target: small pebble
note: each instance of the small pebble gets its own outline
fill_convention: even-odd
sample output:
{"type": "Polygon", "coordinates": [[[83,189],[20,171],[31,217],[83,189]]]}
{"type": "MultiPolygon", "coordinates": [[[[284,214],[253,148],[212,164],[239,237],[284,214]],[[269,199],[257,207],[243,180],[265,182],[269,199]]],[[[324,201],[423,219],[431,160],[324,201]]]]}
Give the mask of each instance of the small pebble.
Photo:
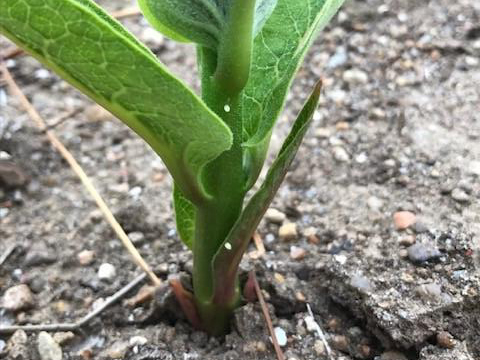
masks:
{"type": "Polygon", "coordinates": [[[368,82],[368,77],[367,73],[359,69],[357,69],[353,68],[353,69],[346,70],[343,74],[343,80],[346,82],[350,84],[364,84],[368,82]]]}
{"type": "Polygon", "coordinates": [[[319,138],[329,138],[332,134],[332,133],[328,128],[322,127],[321,128],[317,128],[315,131],[315,136],[319,138]]]}
{"type": "Polygon", "coordinates": [[[317,229],[314,227],[309,227],[304,230],[304,234],[308,241],[313,244],[318,244],[320,241],[316,234],[317,234],[317,229]]]}
{"type": "Polygon", "coordinates": [[[100,265],[98,272],[98,278],[102,280],[106,280],[109,281],[113,280],[116,276],[116,269],[112,264],[106,263],[104,263],[100,265]]]}
{"type": "Polygon", "coordinates": [[[344,131],[349,130],[350,126],[348,122],[344,121],[339,121],[341,122],[337,122],[335,126],[337,131],[344,131]]]}
{"type": "Polygon", "coordinates": [[[330,58],[326,66],[332,69],[341,66],[347,62],[348,58],[347,51],[345,46],[338,46],[334,55],[330,57],[330,58]]]}
{"type": "Polygon", "coordinates": [[[303,260],[306,255],[306,250],[300,247],[295,246],[291,246],[290,249],[290,257],[294,260],[303,260]]]}
{"type": "Polygon", "coordinates": [[[284,329],[280,327],[275,327],[274,330],[275,336],[279,345],[279,346],[283,347],[287,345],[287,335],[284,329]]]}
{"type": "Polygon", "coordinates": [[[297,228],[295,223],[287,223],[282,225],[279,229],[279,235],[280,239],[284,241],[288,241],[292,240],[296,238],[298,234],[297,232],[297,228]]]}
{"type": "Polygon", "coordinates": [[[377,197],[375,196],[370,196],[367,201],[367,204],[370,209],[375,211],[379,211],[383,206],[383,201],[377,197]]]}
{"type": "Polygon", "coordinates": [[[28,356],[30,346],[27,334],[22,330],[17,330],[10,338],[7,343],[6,350],[9,356],[9,359],[29,359],[29,354],[28,356]]]}
{"type": "Polygon", "coordinates": [[[340,146],[335,146],[331,149],[333,150],[333,155],[335,160],[339,162],[347,162],[350,160],[350,156],[344,148],[340,146]]]}
{"type": "Polygon", "coordinates": [[[274,277],[276,282],[280,284],[283,284],[285,281],[285,277],[279,273],[274,273],[274,277]]]}
{"type": "Polygon", "coordinates": [[[145,237],[143,233],[138,231],[134,231],[136,232],[130,232],[128,235],[129,239],[131,240],[134,245],[138,245],[142,244],[145,240],[145,237]]]}
{"type": "Polygon", "coordinates": [[[418,234],[428,232],[428,226],[424,223],[420,221],[416,221],[416,222],[413,226],[413,230],[418,234]]]}
{"type": "Polygon", "coordinates": [[[298,301],[303,302],[307,301],[305,296],[302,292],[298,291],[295,293],[295,297],[298,301]]]}
{"type": "Polygon", "coordinates": [[[414,244],[415,242],[415,237],[412,235],[404,235],[406,236],[401,236],[398,240],[399,244],[405,246],[410,246],[414,244]]]}
{"type": "Polygon", "coordinates": [[[421,243],[417,243],[407,248],[408,257],[412,262],[417,263],[422,263],[431,260],[439,258],[441,255],[440,251],[435,246],[431,244],[421,243]]]}
{"type": "Polygon", "coordinates": [[[455,340],[452,335],[448,332],[444,331],[442,331],[438,333],[436,337],[438,346],[443,347],[441,348],[451,349],[455,347],[455,340]]]}
{"type": "Polygon", "coordinates": [[[455,188],[451,193],[451,197],[456,201],[460,203],[468,203],[470,200],[470,196],[463,190],[459,188],[455,188]]]}
{"type": "Polygon", "coordinates": [[[419,286],[415,288],[415,292],[426,301],[437,301],[441,300],[442,294],[441,286],[438,284],[433,282],[431,283],[425,284],[419,285],[419,286]]]}
{"type": "Polygon", "coordinates": [[[469,171],[470,173],[475,175],[480,176],[480,161],[471,161],[469,165],[469,171]]]}
{"type": "Polygon", "coordinates": [[[75,338],[75,334],[74,333],[69,331],[70,332],[58,332],[53,335],[53,339],[60,345],[66,344],[75,338]]]}
{"type": "Polygon", "coordinates": [[[266,344],[262,341],[256,341],[255,347],[256,347],[257,352],[259,352],[263,353],[267,351],[267,349],[266,344]]]}
{"type": "Polygon", "coordinates": [[[328,320],[327,325],[328,329],[332,331],[333,332],[339,332],[342,326],[341,321],[337,318],[332,318],[328,320]]]}
{"type": "Polygon", "coordinates": [[[314,344],[314,348],[315,352],[318,356],[322,356],[326,354],[326,349],[324,344],[323,341],[319,340],[316,340],[314,344]]]}
{"type": "Polygon", "coordinates": [[[407,211],[401,211],[394,213],[393,218],[394,225],[397,230],[404,230],[408,228],[413,225],[416,221],[416,216],[414,213],[407,211]]]}
{"type": "Polygon", "coordinates": [[[270,222],[280,224],[284,222],[286,218],[286,215],[278,210],[274,208],[270,208],[266,211],[265,216],[265,218],[270,222]]]}
{"type": "Polygon", "coordinates": [[[355,288],[362,291],[366,292],[371,291],[373,287],[369,279],[366,277],[362,275],[358,274],[354,275],[353,275],[350,281],[350,285],[355,288]]]}
{"type": "Polygon", "coordinates": [[[44,265],[51,264],[55,262],[57,258],[54,252],[44,247],[40,247],[35,249],[30,250],[25,257],[25,261],[24,262],[25,266],[29,266],[30,267],[44,265]]]}
{"type": "Polygon", "coordinates": [[[63,355],[62,350],[58,344],[50,335],[49,333],[43,331],[39,333],[37,341],[37,349],[40,356],[41,360],[62,360],[63,355]]]}
{"type": "Polygon", "coordinates": [[[145,27],[143,31],[141,32],[140,37],[142,40],[150,46],[154,47],[158,47],[163,44],[164,40],[164,38],[159,32],[154,29],[150,27],[145,27]]]}
{"type": "Polygon", "coordinates": [[[332,338],[332,347],[340,351],[347,352],[348,350],[348,340],[346,336],[342,335],[334,335],[332,338]]]}
{"type": "Polygon", "coordinates": [[[88,120],[95,122],[101,121],[105,121],[109,120],[113,118],[113,115],[101,106],[96,104],[90,106],[85,109],[84,113],[88,120]]]}
{"type": "Polygon", "coordinates": [[[141,336],[134,336],[129,339],[129,344],[132,348],[134,346],[138,346],[147,344],[148,340],[145,337],[141,336]]]}
{"type": "Polygon", "coordinates": [[[13,312],[17,312],[23,310],[27,310],[33,307],[34,303],[33,295],[29,287],[25,284],[21,284],[12,287],[7,290],[3,296],[2,300],[0,305],[5,309],[13,312]]]}
{"type": "Polygon", "coordinates": [[[95,257],[95,252],[91,250],[84,250],[77,254],[77,259],[80,265],[84,266],[88,266],[89,265],[94,261],[95,257]]]}

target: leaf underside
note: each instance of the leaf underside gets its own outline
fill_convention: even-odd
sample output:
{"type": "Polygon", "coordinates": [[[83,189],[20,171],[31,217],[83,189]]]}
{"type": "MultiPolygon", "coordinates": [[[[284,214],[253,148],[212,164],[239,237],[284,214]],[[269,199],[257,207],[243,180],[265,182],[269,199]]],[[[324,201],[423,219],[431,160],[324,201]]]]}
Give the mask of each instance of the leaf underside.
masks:
{"type": "Polygon", "coordinates": [[[196,211],[195,207],[181,192],[175,184],[174,186],[173,197],[174,209],[175,213],[177,230],[179,235],[181,239],[189,249],[193,249],[193,246],[195,234],[195,215],[196,211]]]}
{"type": "MultiPolygon", "coordinates": [[[[187,42],[191,42],[214,49],[217,49],[222,38],[222,33],[228,20],[230,6],[232,0],[138,0],[139,4],[142,11],[153,27],[168,37],[178,41],[187,42]]],[[[257,34],[274,9],[277,0],[257,0],[254,21],[254,34],[257,34]]]]}
{"type": "Polygon", "coordinates": [[[1,0],[0,32],[17,44],[119,118],[147,141],[163,160],[184,195],[194,202],[207,197],[199,180],[199,173],[204,166],[230,147],[232,142],[231,131],[192,91],[166,69],[147,48],[140,43],[120,25],[91,0],[1,0]]]}
{"type": "Polygon", "coordinates": [[[272,130],[277,118],[283,108],[287,92],[294,76],[302,62],[306,52],[319,31],[323,29],[342,4],[344,0],[279,0],[273,12],[254,41],[252,64],[249,79],[243,93],[242,109],[245,138],[244,146],[249,157],[250,171],[248,189],[254,184],[259,174],[264,162],[272,130]]]}
{"type": "Polygon", "coordinates": [[[230,298],[231,294],[226,294],[225,291],[233,291],[232,287],[227,285],[233,283],[235,280],[237,268],[255,230],[278,190],[281,184],[309,126],[318,103],[321,87],[320,81],[310,96],[296,120],[277,157],[268,171],[265,181],[260,188],[252,197],[244,209],[222,245],[219,249],[212,263],[215,278],[214,283],[215,284],[214,295],[218,300],[230,298]]]}

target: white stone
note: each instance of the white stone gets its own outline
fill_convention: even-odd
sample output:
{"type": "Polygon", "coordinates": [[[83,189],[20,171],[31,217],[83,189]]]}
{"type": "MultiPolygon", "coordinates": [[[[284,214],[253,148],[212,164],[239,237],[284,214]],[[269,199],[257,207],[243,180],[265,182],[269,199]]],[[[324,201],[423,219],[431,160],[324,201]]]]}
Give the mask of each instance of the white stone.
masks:
{"type": "Polygon", "coordinates": [[[377,197],[373,196],[370,196],[367,201],[367,204],[370,209],[376,211],[380,210],[383,205],[383,201],[377,197]]]}
{"type": "Polygon", "coordinates": [[[116,269],[112,264],[108,263],[105,263],[101,264],[98,271],[98,275],[99,279],[104,280],[112,280],[115,278],[116,274],[116,269]]]}
{"type": "Polygon", "coordinates": [[[340,162],[347,162],[350,160],[350,156],[344,148],[340,146],[336,146],[334,147],[333,148],[333,155],[335,159],[336,160],[340,162]]]}
{"type": "Polygon", "coordinates": [[[278,344],[282,347],[283,347],[287,345],[287,335],[284,329],[280,327],[276,327],[275,326],[274,331],[278,344]]]}
{"type": "Polygon", "coordinates": [[[280,211],[274,208],[270,208],[266,211],[265,216],[265,218],[269,221],[273,223],[276,223],[281,224],[286,219],[286,215],[280,211]]]}
{"type": "Polygon", "coordinates": [[[351,84],[363,84],[367,83],[368,79],[368,75],[364,71],[357,69],[349,69],[344,72],[343,76],[343,80],[351,84]]]}
{"type": "Polygon", "coordinates": [[[147,344],[148,340],[145,337],[141,336],[134,336],[130,338],[129,342],[130,346],[139,346],[147,344]]]}
{"type": "Polygon", "coordinates": [[[471,161],[469,165],[469,172],[475,175],[476,175],[480,176],[480,161],[471,161]]]}
{"type": "Polygon", "coordinates": [[[46,332],[40,332],[38,336],[37,343],[37,347],[41,360],[62,360],[63,355],[61,348],[50,335],[46,332]]]}

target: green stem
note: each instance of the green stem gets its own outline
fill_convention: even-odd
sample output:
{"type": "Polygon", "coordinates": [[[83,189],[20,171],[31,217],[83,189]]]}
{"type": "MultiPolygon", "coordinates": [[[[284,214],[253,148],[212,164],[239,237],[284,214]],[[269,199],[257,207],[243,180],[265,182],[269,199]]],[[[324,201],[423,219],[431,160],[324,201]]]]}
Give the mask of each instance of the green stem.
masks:
{"type": "Polygon", "coordinates": [[[215,73],[215,80],[218,86],[225,92],[231,95],[239,93],[245,86],[248,80],[250,69],[253,44],[253,27],[254,21],[256,0],[231,0],[230,8],[227,21],[220,44],[218,51],[217,66],[215,73]]]}
{"type": "MultiPolygon", "coordinates": [[[[206,329],[209,333],[217,335],[223,333],[227,330],[232,311],[237,306],[239,298],[239,292],[234,290],[230,292],[230,298],[214,299],[214,277],[212,263],[215,255],[241,213],[245,194],[245,179],[243,175],[242,125],[241,102],[241,93],[231,94],[225,92],[214,79],[213,74],[216,68],[216,54],[209,49],[199,49],[202,77],[202,97],[209,107],[220,116],[233,132],[233,143],[232,147],[206,166],[202,174],[202,182],[211,199],[205,201],[196,208],[195,238],[193,251],[194,255],[194,267],[193,278],[194,294],[199,314],[206,329]]],[[[235,281],[230,286],[235,287],[235,281]]]]}

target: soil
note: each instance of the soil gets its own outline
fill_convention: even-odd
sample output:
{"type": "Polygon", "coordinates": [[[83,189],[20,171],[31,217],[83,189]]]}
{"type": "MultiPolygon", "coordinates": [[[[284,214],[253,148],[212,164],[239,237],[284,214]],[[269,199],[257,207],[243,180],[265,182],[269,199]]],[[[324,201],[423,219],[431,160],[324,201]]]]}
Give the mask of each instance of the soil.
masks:
{"type": "MultiPolygon", "coordinates": [[[[277,151],[303,101],[318,78],[324,77],[324,94],[311,129],[272,207],[287,215],[284,223],[296,223],[298,235],[286,242],[278,237],[279,224],[266,218],[258,228],[268,253],[256,259],[253,244],[242,262],[242,271],[255,269],[272,314],[274,325],[287,333],[287,344],[283,347],[287,359],[328,359],[325,347],[307,318],[308,303],[332,348],[332,359],[430,360],[480,359],[480,114],[480,3],[475,0],[449,1],[369,0],[348,2],[315,43],[297,77],[272,140],[272,155],[277,151]],[[400,210],[414,213],[416,222],[403,231],[395,227],[392,215],[400,210]]],[[[0,308],[0,325],[76,321],[140,273],[71,170],[33,125],[15,97],[0,83],[0,155],[18,173],[11,183],[4,179],[0,189],[0,256],[14,244],[16,248],[0,268],[0,298],[14,285],[25,284],[33,291],[34,305],[15,314],[0,308]],[[98,268],[105,263],[113,264],[117,274],[109,281],[98,279],[98,268]],[[78,254],[85,250],[92,250],[95,258],[85,266],[79,263],[78,254]]],[[[10,71],[40,114],[51,123],[72,110],[77,112],[54,129],[91,177],[128,233],[133,233],[142,254],[163,280],[178,273],[187,278],[192,265],[191,254],[176,237],[170,197],[171,180],[161,161],[135,134],[27,55],[7,61],[10,71]]],[[[132,360],[175,359],[276,359],[258,303],[238,309],[231,333],[221,340],[193,330],[181,315],[167,288],[163,288],[154,300],[132,307],[124,301],[109,308],[80,332],[59,337],[64,359],[125,359],[132,360]]],[[[177,44],[155,34],[140,16],[121,21],[186,82],[197,88],[194,48],[177,44]]],[[[0,359],[39,359],[36,334],[0,336],[0,359]]],[[[118,10],[132,4],[128,1],[100,1],[109,10],[118,10]]],[[[8,49],[12,45],[2,37],[0,49],[8,49]]]]}

